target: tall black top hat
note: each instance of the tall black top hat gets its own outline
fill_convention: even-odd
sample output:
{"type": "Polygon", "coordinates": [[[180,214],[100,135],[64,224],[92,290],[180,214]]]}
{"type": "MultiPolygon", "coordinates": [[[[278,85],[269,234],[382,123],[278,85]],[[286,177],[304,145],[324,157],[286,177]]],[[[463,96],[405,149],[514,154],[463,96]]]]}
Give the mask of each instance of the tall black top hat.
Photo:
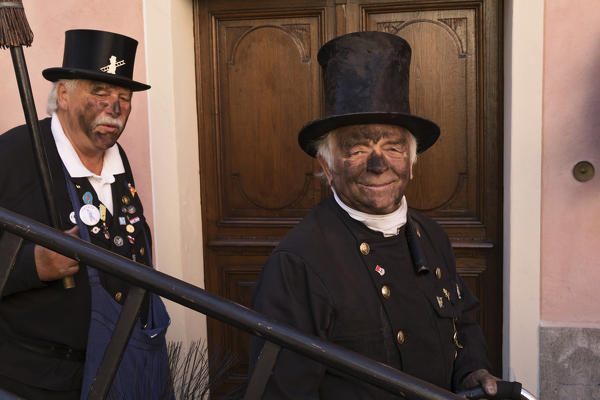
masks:
{"type": "Polygon", "coordinates": [[[58,67],[45,69],[42,73],[45,78],[53,82],[62,79],[86,79],[105,82],[138,91],[147,90],[151,86],[132,80],[136,50],[138,42],[130,37],[114,33],[95,30],[85,30],[70,30],[65,32],[65,44],[62,69],[58,67]]]}
{"type": "Polygon", "coordinates": [[[416,137],[418,145],[417,150],[420,154],[435,143],[440,133],[439,127],[431,121],[411,114],[409,100],[409,76],[411,49],[408,43],[400,37],[382,32],[366,31],[344,35],[327,42],[318,53],[317,58],[324,71],[325,105],[325,117],[308,123],[301,129],[298,139],[301,148],[312,157],[316,156],[314,141],[335,128],[351,125],[373,123],[399,125],[405,127],[416,137]]]}

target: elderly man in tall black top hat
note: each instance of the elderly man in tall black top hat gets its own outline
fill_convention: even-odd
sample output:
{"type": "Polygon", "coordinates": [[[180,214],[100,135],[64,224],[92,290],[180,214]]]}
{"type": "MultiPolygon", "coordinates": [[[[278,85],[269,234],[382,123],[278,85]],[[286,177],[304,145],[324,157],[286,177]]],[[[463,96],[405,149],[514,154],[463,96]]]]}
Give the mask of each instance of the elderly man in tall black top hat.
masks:
{"type": "MultiPolygon", "coordinates": [[[[318,53],[318,60],[324,70],[326,116],[303,127],[299,134],[300,148],[318,160],[334,195],[320,203],[281,241],[264,266],[254,293],[253,308],[264,314],[449,390],[480,385],[490,394],[496,391],[496,378],[490,375],[484,340],[480,329],[469,315],[479,304],[456,271],[455,261],[449,240],[439,225],[426,216],[408,207],[404,194],[411,179],[417,155],[434,144],[440,134],[438,125],[410,113],[408,89],[411,50],[407,42],[397,36],[380,32],[361,32],[341,36],[325,44],[318,53]]],[[[290,351],[282,350],[267,385],[265,399],[392,399],[392,395],[290,351]]],[[[264,342],[254,336],[251,347],[251,371],[264,342]]]]}
{"type": "MultiPolygon", "coordinates": [[[[151,86],[132,80],[137,40],[118,34],[93,30],[67,30],[62,67],[43,70],[43,76],[54,83],[49,97],[48,112],[52,116],[39,122],[50,171],[53,193],[62,230],[133,260],[151,266],[151,237],[126,155],[117,142],[125,127],[132,107],[132,92],[147,90],[151,86]]],[[[73,399],[86,398],[129,288],[126,282],[31,243],[26,243],[21,250],[0,301],[0,387],[28,399],[73,399]],[[65,290],[60,279],[72,275],[77,286],[65,290]]],[[[169,318],[161,299],[150,294],[146,299],[110,393],[115,398],[159,399],[168,393],[168,367],[165,339],[169,318]]],[[[49,224],[27,127],[20,126],[0,135],[0,206],[49,224]]]]}

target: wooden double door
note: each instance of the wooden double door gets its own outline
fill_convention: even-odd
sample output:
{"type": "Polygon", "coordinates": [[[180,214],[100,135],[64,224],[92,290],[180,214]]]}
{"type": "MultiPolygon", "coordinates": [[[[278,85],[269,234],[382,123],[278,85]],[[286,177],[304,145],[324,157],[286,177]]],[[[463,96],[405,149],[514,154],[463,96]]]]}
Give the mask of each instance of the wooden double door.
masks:
{"type": "MultiPolygon", "coordinates": [[[[195,21],[203,225],[206,288],[210,291],[249,307],[256,278],[268,256],[281,239],[316,203],[329,194],[328,189],[315,175],[319,170],[317,162],[302,152],[298,146],[297,133],[304,124],[321,116],[323,107],[322,74],[315,56],[323,43],[339,35],[360,30],[379,30],[402,36],[413,48],[410,78],[410,100],[413,113],[435,121],[441,127],[441,136],[436,145],[419,157],[415,174],[407,195],[409,205],[430,215],[442,225],[451,239],[460,273],[483,304],[478,317],[488,342],[490,358],[496,374],[501,374],[502,288],[502,183],[501,2],[493,0],[456,1],[299,0],[197,0],[194,7],[195,21]]],[[[209,318],[208,327],[210,353],[233,352],[241,362],[228,380],[228,386],[245,381],[250,334],[209,318]]]]}

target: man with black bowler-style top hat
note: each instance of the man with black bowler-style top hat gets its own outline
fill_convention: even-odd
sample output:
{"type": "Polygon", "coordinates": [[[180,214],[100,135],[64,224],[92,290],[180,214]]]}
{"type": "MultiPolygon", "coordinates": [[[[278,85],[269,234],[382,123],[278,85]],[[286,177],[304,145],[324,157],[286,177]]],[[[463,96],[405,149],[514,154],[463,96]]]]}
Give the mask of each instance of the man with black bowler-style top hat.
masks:
{"type": "MultiPolygon", "coordinates": [[[[320,50],[317,58],[324,71],[325,117],[307,124],[299,133],[300,148],[318,160],[334,195],[320,202],[278,245],[262,270],[253,296],[253,308],[261,313],[449,390],[482,386],[489,395],[496,392],[496,378],[490,374],[483,334],[471,315],[479,303],[457,273],[450,241],[440,226],[427,216],[409,208],[404,194],[413,174],[412,168],[417,156],[434,144],[440,134],[438,125],[410,113],[408,92],[411,48],[401,37],[381,32],[360,32],[341,36],[325,44],[320,50]]],[[[264,399],[390,399],[398,397],[283,348],[280,353],[266,388],[264,399]]],[[[259,337],[252,337],[250,362],[252,371],[264,342],[259,337]]]]}
{"type": "MultiPolygon", "coordinates": [[[[48,101],[49,117],[39,122],[42,139],[50,168],[53,195],[57,205],[61,230],[140,263],[151,266],[151,237],[127,157],[117,141],[124,129],[132,107],[132,92],[147,90],[151,86],[132,80],[137,40],[118,34],[94,30],[71,30],[66,32],[63,66],[43,70],[43,76],[54,83],[48,101]]],[[[28,399],[86,399],[130,286],[123,281],[37,245],[25,242],[9,277],[0,302],[0,388],[28,399]],[[77,285],[71,289],[64,289],[60,280],[71,275],[77,285]]],[[[146,298],[109,394],[111,398],[143,399],[170,398],[169,373],[165,341],[165,333],[170,321],[160,297],[150,294],[146,298]]],[[[22,125],[0,135],[0,206],[47,224],[49,220],[43,198],[27,127],[22,125]]]]}

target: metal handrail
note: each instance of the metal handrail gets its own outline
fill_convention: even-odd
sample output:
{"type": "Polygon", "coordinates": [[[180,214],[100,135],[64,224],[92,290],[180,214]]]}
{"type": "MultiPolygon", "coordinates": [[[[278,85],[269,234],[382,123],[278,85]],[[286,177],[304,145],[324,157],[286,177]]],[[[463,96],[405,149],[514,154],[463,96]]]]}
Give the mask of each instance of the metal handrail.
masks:
{"type": "Polygon", "coordinates": [[[26,217],[0,207],[0,228],[6,231],[81,262],[95,267],[129,282],[133,285],[144,288],[172,301],[239,328],[308,357],[323,364],[341,371],[392,393],[410,395],[426,400],[458,400],[462,398],[448,391],[342,347],[303,333],[295,329],[267,318],[256,312],[229,300],[220,297],[188,283],[160,272],[77,238],[65,234],[58,230],[26,217]]]}

